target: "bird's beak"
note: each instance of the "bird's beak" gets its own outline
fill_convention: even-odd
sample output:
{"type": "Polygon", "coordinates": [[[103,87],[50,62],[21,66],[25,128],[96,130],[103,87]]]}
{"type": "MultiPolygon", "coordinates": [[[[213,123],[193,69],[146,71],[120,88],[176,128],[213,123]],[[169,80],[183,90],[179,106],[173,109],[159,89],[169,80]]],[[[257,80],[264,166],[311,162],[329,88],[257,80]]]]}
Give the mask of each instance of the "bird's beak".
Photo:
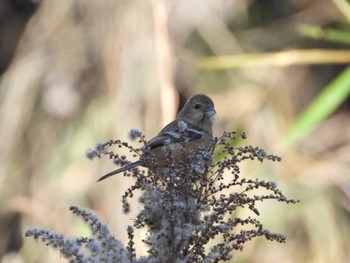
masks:
{"type": "Polygon", "coordinates": [[[206,115],[211,118],[215,116],[216,114],[215,108],[213,107],[212,107],[208,108],[208,110],[206,111],[206,115]]]}
{"type": "Polygon", "coordinates": [[[211,125],[213,125],[214,122],[216,118],[216,112],[214,107],[210,107],[206,112],[206,116],[207,116],[211,125]]]}

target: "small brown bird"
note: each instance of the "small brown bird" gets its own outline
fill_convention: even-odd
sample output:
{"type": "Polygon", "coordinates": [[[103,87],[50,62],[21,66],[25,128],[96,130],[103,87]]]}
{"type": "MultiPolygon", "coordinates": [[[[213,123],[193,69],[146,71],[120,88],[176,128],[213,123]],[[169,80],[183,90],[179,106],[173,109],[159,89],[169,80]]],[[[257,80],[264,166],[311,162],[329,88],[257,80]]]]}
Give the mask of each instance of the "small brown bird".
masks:
{"type": "MultiPolygon", "coordinates": [[[[216,113],[213,101],[207,96],[202,94],[198,94],[191,97],[186,103],[182,109],[178,114],[177,118],[162,129],[157,136],[148,141],[144,148],[147,149],[155,156],[159,167],[166,164],[166,156],[163,145],[171,145],[174,157],[180,159],[181,152],[181,148],[185,147],[192,150],[196,150],[200,148],[209,149],[213,142],[212,128],[215,118],[216,113]]],[[[147,165],[141,156],[140,160],[129,164],[111,172],[101,177],[98,181],[103,180],[111,176],[127,170],[132,169],[138,166],[143,166],[147,167],[147,165]]]]}

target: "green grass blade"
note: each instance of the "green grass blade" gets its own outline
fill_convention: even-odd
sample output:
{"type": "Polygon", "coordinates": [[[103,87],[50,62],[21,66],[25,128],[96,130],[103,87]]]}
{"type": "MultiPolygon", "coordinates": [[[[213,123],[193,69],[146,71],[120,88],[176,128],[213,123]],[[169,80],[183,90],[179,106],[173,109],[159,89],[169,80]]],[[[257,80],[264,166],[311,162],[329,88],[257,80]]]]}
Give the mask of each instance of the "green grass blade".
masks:
{"type": "Polygon", "coordinates": [[[303,25],[298,28],[298,32],[303,36],[319,40],[324,40],[333,42],[338,43],[346,44],[350,44],[350,32],[345,30],[337,29],[322,29],[322,28],[318,26],[308,25],[303,25]]]}
{"type": "Polygon", "coordinates": [[[339,76],[326,87],[324,89],[311,103],[308,107],[300,116],[296,121],[294,125],[283,142],[287,147],[289,147],[294,145],[316,126],[338,108],[341,103],[349,96],[350,92],[350,67],[347,67],[339,76]]]}

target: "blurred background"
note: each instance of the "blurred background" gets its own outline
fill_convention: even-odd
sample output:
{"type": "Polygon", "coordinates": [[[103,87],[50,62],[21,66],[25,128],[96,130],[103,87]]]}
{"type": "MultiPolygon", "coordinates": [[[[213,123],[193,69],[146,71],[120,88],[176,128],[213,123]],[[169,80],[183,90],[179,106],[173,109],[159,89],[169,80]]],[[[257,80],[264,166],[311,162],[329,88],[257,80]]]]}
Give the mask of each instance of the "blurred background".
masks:
{"type": "MultiPolygon", "coordinates": [[[[127,241],[126,228],[140,208],[136,199],[130,215],[123,215],[120,198],[130,183],[126,177],[115,177],[100,183],[95,182],[100,176],[116,167],[107,159],[89,161],[84,153],[98,142],[110,139],[128,140],[128,131],[134,128],[142,130],[148,139],[154,136],[165,124],[173,119],[188,97],[196,93],[204,93],[212,97],[216,106],[218,117],[214,132],[218,136],[224,131],[245,131],[248,138],[238,144],[249,144],[263,147],[267,152],[280,155],[284,160],[280,163],[265,163],[247,162],[242,169],[242,176],[275,181],[287,197],[301,200],[300,204],[288,205],[268,201],[261,205],[261,220],[267,229],[287,235],[287,244],[280,244],[260,238],[250,242],[242,252],[235,252],[236,263],[261,262],[350,262],[350,121],[349,117],[350,69],[346,67],[350,60],[350,4],[345,0],[179,0],[175,1],[155,0],[74,0],[2,0],[0,6],[0,262],[64,262],[57,251],[23,237],[24,229],[33,226],[49,228],[69,236],[89,235],[87,227],[70,213],[68,207],[73,204],[94,209],[109,226],[117,238],[127,241]]],[[[138,254],[144,254],[147,250],[138,243],[138,254]]],[[[135,238],[141,239],[144,234],[140,230],[135,238]]]]}

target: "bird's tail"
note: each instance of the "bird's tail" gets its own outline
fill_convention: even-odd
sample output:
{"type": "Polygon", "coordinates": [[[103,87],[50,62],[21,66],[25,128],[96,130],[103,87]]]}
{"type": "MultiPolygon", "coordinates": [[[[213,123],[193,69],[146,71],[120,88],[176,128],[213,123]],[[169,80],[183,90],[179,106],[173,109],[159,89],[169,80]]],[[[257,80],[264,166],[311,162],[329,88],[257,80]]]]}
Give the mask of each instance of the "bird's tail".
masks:
{"type": "Polygon", "coordinates": [[[128,170],[135,168],[140,165],[141,165],[141,161],[138,161],[128,164],[127,165],[122,167],[107,174],[101,177],[97,180],[97,182],[101,181],[111,176],[119,173],[128,170]]]}

